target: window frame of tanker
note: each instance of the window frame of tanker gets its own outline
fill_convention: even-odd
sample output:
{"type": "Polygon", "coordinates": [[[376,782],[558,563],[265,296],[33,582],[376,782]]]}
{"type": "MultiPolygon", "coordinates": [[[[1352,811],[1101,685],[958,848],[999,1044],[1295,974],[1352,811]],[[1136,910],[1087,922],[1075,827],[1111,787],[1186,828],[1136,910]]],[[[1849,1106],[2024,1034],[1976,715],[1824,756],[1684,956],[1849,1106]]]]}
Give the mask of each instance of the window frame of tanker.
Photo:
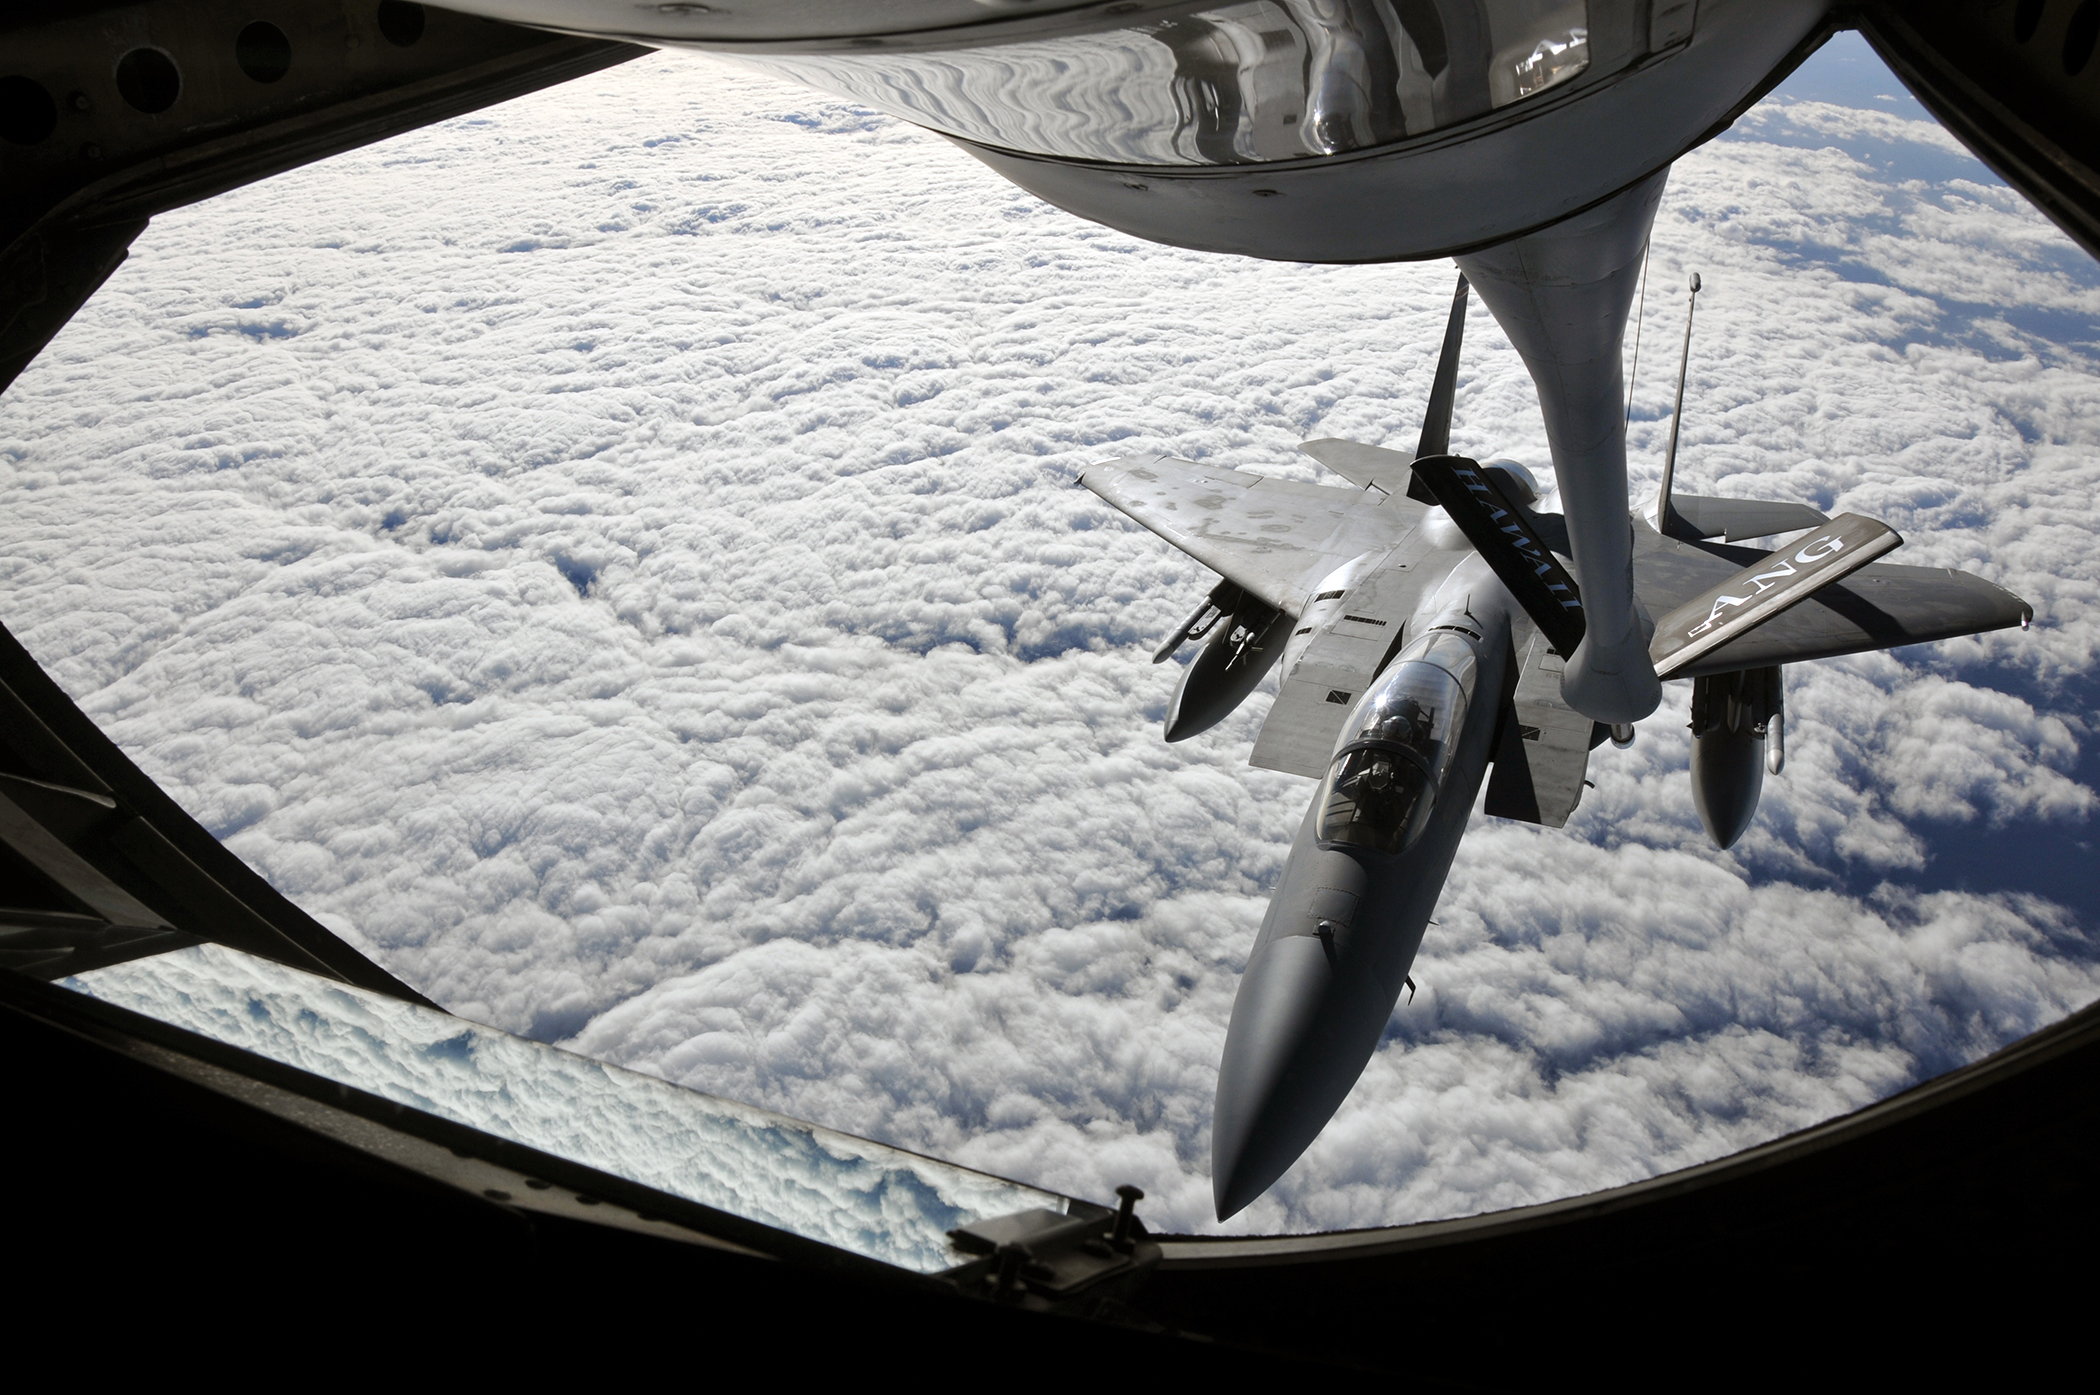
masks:
{"type": "MultiPolygon", "coordinates": [[[[61,987],[49,981],[209,941],[430,1010],[432,1005],[276,893],[124,757],[10,636],[0,635],[0,1026],[15,1269],[38,1280],[13,1305],[23,1340],[233,1322],[248,1345],[396,1310],[404,1258],[484,1279],[449,1295],[451,1314],[507,1320],[546,1302],[549,1276],[608,1276],[622,1283],[626,1316],[675,1317],[697,1299],[729,1335],[790,1350],[801,1367],[859,1371],[900,1338],[998,1377],[1258,1373],[1309,1361],[1405,1372],[1424,1385],[1530,1386],[1599,1359],[1623,1374],[1681,1374],[1696,1359],[1706,1384],[1762,1378],[1770,1362],[1715,1363],[1713,1352],[1751,1347],[1830,1369],[1831,1354],[1800,1355],[1819,1322],[1879,1370],[1944,1371],[1964,1354],[1946,1319],[2017,1340],[1990,1344],[1993,1361],[2081,1355],[2082,1295],[2057,1270],[2100,1234],[2092,1173],[2100,1142],[2100,1006],[1879,1103],[1737,1154],[1606,1191],[1479,1216],[1308,1236],[1190,1237],[1147,1234],[1131,1187],[1116,1208],[1075,1198],[957,1227],[953,1267],[922,1275],[478,1129],[61,987]]],[[[638,56],[644,48],[535,31],[402,4],[117,0],[19,5],[3,18],[9,207],[0,219],[0,387],[15,378],[113,270],[151,216],[280,171],[638,56]],[[173,92],[125,81],[121,58],[150,48],[178,73],[173,92]]],[[[1880,4],[1844,11],[1943,123],[2090,251],[2100,247],[2092,84],[2053,60],[2076,6],[1880,4]]],[[[540,1324],[532,1350],[564,1340],[561,1324],[540,1324]]],[[[587,1323],[566,1331],[577,1347],[600,1339],[587,1323]]]]}
{"type": "MultiPolygon", "coordinates": [[[[1881,1338],[1924,1338],[1934,1319],[1898,1283],[1877,1297],[1861,1277],[1954,1270],[1995,1276],[1972,1298],[1968,1321],[2013,1320],[2039,1350],[2082,1329],[2050,1314],[2080,1300],[2049,1262],[2095,1234],[2095,1206],[2085,1184],[2100,1142],[2100,1007],[2090,1007],[1995,1054],[1851,1114],[1738,1154],[1608,1191],[1472,1217],[1345,1232],[1235,1237],[1149,1235],[1134,1214],[1135,1187],[1113,1208],[1065,1197],[1063,1212],[1035,1207],[953,1232],[957,1264],[920,1275],[413,1108],[16,971],[0,975],[11,1196],[36,1198],[50,1223],[17,1221],[15,1255],[60,1276],[86,1261],[96,1269],[241,1270],[270,1235],[320,1231],[324,1252],[340,1255],[334,1283],[307,1278],[300,1301],[371,1286],[371,1253],[392,1270],[407,1247],[479,1265],[580,1272],[614,1264],[630,1281],[703,1296],[753,1334],[819,1310],[838,1329],[935,1332],[953,1351],[1002,1351],[1028,1345],[1045,1370],[1113,1365],[1186,1374],[1265,1360],[1402,1370],[1430,1385],[1521,1388],[1550,1377],[1570,1347],[1638,1312],[1644,1337],[1614,1368],[1661,1372],[1687,1352],[1748,1339],[1789,1315],[1829,1305],[1881,1338]],[[1398,1312],[1443,1337],[1432,1351],[1393,1339],[1398,1312]],[[329,1251],[328,1220],[355,1228],[329,1251]],[[1522,1295],[1520,1331],[1498,1332],[1522,1295]],[[1493,1347],[1484,1373],[1469,1353],[1493,1347]]],[[[1905,1363],[1883,1346],[1873,1359],[1891,1369],[1905,1363]]]]}

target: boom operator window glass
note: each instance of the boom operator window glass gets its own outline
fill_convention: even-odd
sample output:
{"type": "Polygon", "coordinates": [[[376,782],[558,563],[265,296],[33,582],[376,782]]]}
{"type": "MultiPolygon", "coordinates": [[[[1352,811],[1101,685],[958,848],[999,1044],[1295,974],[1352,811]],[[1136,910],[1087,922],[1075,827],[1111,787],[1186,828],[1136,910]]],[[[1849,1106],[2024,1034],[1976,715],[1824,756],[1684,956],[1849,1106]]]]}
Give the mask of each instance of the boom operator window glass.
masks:
{"type": "Polygon", "coordinates": [[[850,1252],[925,1274],[962,1262],[945,1237],[948,1230],[1035,1207],[1066,1213],[1064,1197],[694,1091],[426,1008],[305,973],[219,946],[208,944],[67,977],[63,986],[423,1112],[850,1252]]]}
{"type": "Polygon", "coordinates": [[[734,60],[855,100],[931,129],[994,147],[1050,157],[1133,165],[1224,165],[1301,160],[1387,145],[1470,120],[1552,89],[1588,71],[1591,60],[1588,0],[1483,0],[1457,5],[1421,0],[1251,0],[1100,32],[917,52],[740,56],[734,60]]]}

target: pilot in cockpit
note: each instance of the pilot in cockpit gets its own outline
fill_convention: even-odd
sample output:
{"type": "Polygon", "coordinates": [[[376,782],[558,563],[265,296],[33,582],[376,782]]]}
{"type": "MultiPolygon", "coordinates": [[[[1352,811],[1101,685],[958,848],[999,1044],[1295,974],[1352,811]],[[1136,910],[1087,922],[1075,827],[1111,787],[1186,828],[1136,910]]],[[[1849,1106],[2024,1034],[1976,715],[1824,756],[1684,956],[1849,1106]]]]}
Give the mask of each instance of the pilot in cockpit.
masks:
{"type": "Polygon", "coordinates": [[[1424,831],[1443,768],[1447,765],[1452,727],[1464,710],[1463,686],[1440,665],[1416,661],[1398,664],[1363,705],[1358,736],[1341,747],[1330,770],[1319,835],[1322,843],[1351,845],[1389,854],[1405,852],[1424,831]]]}

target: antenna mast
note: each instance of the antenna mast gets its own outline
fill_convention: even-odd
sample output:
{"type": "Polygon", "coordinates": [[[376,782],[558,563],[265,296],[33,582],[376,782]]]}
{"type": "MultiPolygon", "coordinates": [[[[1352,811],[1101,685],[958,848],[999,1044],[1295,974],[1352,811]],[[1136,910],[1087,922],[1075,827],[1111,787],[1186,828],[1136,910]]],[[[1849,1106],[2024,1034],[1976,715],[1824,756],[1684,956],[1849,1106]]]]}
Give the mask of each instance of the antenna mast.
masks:
{"type": "Polygon", "coordinates": [[[1656,505],[1656,528],[1666,536],[1678,536],[1682,524],[1671,503],[1675,459],[1678,445],[1696,298],[1701,288],[1701,278],[1696,271],[1690,274],[1686,325],[1669,442],[1656,505]]]}

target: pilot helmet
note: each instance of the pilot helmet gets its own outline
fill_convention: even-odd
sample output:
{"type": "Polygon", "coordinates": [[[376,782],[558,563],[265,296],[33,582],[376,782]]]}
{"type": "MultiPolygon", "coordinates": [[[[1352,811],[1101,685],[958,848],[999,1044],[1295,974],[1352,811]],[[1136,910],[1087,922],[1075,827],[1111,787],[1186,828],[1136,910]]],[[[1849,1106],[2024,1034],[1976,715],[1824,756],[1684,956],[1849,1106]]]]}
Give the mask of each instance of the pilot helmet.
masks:
{"type": "Polygon", "coordinates": [[[1536,477],[1528,467],[1510,459],[1497,459],[1486,463],[1484,468],[1497,472],[1503,489],[1517,503],[1528,507],[1537,503],[1542,496],[1542,490],[1536,477]]]}

